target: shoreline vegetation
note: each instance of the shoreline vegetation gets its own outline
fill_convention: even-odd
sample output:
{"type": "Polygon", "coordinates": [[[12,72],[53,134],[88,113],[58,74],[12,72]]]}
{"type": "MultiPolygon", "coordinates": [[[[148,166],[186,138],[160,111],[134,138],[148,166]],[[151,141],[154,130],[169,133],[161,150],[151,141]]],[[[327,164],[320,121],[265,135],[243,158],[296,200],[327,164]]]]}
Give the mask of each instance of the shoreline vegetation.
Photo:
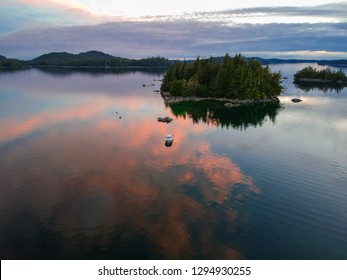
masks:
{"type": "Polygon", "coordinates": [[[169,68],[165,74],[163,80],[161,87],[161,94],[166,104],[172,104],[187,101],[191,101],[214,100],[226,102],[225,106],[230,107],[257,102],[279,102],[278,96],[285,90],[282,84],[282,76],[280,72],[271,72],[269,66],[263,66],[254,58],[248,59],[239,54],[232,58],[227,53],[221,63],[213,58],[205,59],[198,58],[191,62],[183,61],[178,61],[169,68]]]}
{"type": "Polygon", "coordinates": [[[296,84],[303,83],[325,83],[338,84],[347,86],[347,78],[346,74],[341,70],[343,69],[336,70],[329,68],[327,68],[319,70],[310,66],[309,66],[297,71],[294,75],[294,81],[292,81],[296,84]]]}

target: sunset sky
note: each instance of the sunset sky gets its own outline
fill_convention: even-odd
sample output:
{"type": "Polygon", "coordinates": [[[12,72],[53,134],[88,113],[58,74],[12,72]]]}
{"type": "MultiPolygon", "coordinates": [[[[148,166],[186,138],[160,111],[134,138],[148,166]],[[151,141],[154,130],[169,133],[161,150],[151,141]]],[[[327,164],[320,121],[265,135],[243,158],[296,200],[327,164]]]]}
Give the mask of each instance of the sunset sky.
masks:
{"type": "Polygon", "coordinates": [[[192,58],[198,56],[217,56],[238,53],[253,56],[291,58],[347,58],[347,1],[334,2],[321,0],[263,1],[224,1],[220,0],[210,1],[191,1],[187,0],[163,1],[148,0],[144,1],[134,0],[121,1],[105,0],[0,0],[0,54],[12,58],[31,59],[44,53],[64,51],[76,53],[92,50],[98,50],[117,56],[136,58],[159,55],[170,58],[192,58]]]}

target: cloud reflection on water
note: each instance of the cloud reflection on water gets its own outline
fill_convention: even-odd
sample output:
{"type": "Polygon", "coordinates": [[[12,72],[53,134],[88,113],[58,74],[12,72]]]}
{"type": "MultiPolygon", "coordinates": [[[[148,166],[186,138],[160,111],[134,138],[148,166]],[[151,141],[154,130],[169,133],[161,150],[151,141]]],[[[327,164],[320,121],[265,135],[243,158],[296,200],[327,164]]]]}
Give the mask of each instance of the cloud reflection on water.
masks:
{"type": "Polygon", "coordinates": [[[82,99],[82,105],[64,106],[47,111],[37,112],[20,121],[12,118],[2,119],[1,126],[8,128],[1,134],[1,141],[20,140],[18,144],[3,146],[0,175],[2,179],[1,213],[0,226],[2,230],[1,247],[6,257],[17,258],[107,258],[167,258],[171,259],[202,258],[216,258],[220,259],[243,258],[231,241],[239,223],[246,222],[233,205],[232,201],[241,201],[244,192],[259,193],[260,189],[255,186],[251,177],[244,175],[239,167],[230,158],[213,153],[208,142],[202,139],[191,139],[192,133],[202,133],[207,129],[204,124],[194,125],[181,119],[175,119],[171,126],[160,123],[150,113],[144,114],[137,108],[146,108],[148,100],[123,96],[108,97],[96,95],[95,98],[82,99]],[[169,148],[164,146],[164,136],[170,129],[175,135],[174,145],[169,148]],[[122,108],[123,119],[107,111],[118,106],[122,108]],[[40,134],[27,137],[36,130],[41,130],[40,134]],[[243,192],[233,192],[242,186],[243,192]],[[25,222],[19,222],[25,217],[25,222]]]}

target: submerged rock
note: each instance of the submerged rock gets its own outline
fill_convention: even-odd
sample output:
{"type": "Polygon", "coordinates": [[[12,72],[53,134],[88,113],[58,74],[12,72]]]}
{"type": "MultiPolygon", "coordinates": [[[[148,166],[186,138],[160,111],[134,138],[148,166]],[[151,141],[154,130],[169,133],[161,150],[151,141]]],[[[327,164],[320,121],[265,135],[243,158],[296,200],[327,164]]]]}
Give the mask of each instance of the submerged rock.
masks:
{"type": "Polygon", "coordinates": [[[296,103],[303,101],[302,100],[298,98],[294,98],[290,100],[293,102],[296,103]]]}
{"type": "Polygon", "coordinates": [[[240,106],[242,104],[239,102],[228,102],[224,104],[225,107],[230,108],[237,106],[240,106]]]}
{"type": "Polygon", "coordinates": [[[167,116],[168,117],[158,117],[158,122],[163,122],[170,123],[173,119],[167,116]]]}

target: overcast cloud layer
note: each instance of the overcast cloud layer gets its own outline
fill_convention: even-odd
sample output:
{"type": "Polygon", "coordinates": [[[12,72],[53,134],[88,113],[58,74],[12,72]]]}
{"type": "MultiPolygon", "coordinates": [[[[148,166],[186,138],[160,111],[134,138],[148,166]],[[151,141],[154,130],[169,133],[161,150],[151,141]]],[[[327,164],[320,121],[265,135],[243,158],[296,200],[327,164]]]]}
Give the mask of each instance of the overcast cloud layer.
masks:
{"type": "Polygon", "coordinates": [[[45,53],[56,51],[65,51],[75,53],[91,50],[99,50],[118,56],[138,58],[159,55],[172,58],[189,58],[198,56],[223,55],[227,52],[231,54],[240,52],[250,55],[307,58],[347,58],[347,3],[343,2],[335,4],[307,7],[268,7],[240,9],[211,12],[200,12],[168,16],[152,16],[129,19],[117,17],[102,17],[92,16],[79,10],[73,10],[54,5],[36,7],[19,5],[20,1],[14,0],[11,6],[9,1],[5,0],[5,5],[0,5],[0,54],[8,57],[29,59],[45,53]]]}

